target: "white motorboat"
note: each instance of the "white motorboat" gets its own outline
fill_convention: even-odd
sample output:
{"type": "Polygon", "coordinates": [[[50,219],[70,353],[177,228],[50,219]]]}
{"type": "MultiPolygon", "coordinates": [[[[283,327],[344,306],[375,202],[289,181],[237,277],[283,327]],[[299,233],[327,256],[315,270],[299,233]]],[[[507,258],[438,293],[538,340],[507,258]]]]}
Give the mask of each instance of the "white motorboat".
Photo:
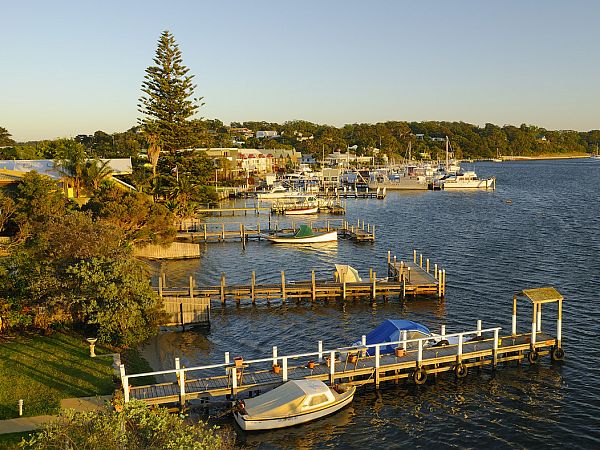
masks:
{"type": "Polygon", "coordinates": [[[319,210],[318,207],[297,207],[293,208],[287,209],[284,212],[285,215],[306,215],[317,214],[319,210]]]}
{"type": "Polygon", "coordinates": [[[257,192],[257,198],[260,200],[270,200],[286,198],[295,198],[302,195],[300,192],[288,189],[283,186],[279,185],[273,187],[270,191],[264,192],[257,192]]]}
{"type": "Polygon", "coordinates": [[[441,189],[495,189],[495,178],[493,177],[485,179],[481,179],[472,171],[466,171],[466,172],[444,177],[438,180],[437,183],[441,189]]]}
{"type": "Polygon", "coordinates": [[[273,243],[290,244],[307,244],[327,242],[337,241],[337,231],[332,231],[320,233],[315,233],[309,225],[302,225],[295,233],[283,235],[268,235],[264,237],[273,243]]]}
{"type": "Polygon", "coordinates": [[[341,385],[330,387],[321,381],[310,379],[290,381],[266,393],[254,398],[250,398],[239,402],[234,413],[235,420],[242,429],[248,431],[277,429],[301,424],[327,416],[343,408],[352,401],[356,388],[352,386],[341,385]]]}

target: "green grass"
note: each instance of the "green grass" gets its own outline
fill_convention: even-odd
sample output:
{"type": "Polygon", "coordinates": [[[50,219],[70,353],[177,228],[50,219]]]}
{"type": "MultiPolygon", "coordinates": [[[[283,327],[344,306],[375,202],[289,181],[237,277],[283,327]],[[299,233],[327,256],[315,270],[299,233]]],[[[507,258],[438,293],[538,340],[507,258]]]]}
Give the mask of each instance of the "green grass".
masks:
{"type": "Polygon", "coordinates": [[[19,449],[19,443],[24,439],[28,439],[33,432],[24,432],[22,433],[18,433],[0,434],[0,449],[7,450],[19,449]]]}
{"type": "Polygon", "coordinates": [[[51,336],[28,335],[9,340],[0,341],[0,420],[18,417],[18,399],[24,399],[23,416],[32,416],[59,413],[61,398],[80,397],[111,394],[114,389],[112,362],[112,356],[101,354],[109,351],[96,346],[97,358],[89,358],[89,346],[82,337],[61,333],[56,333],[51,336]]]}

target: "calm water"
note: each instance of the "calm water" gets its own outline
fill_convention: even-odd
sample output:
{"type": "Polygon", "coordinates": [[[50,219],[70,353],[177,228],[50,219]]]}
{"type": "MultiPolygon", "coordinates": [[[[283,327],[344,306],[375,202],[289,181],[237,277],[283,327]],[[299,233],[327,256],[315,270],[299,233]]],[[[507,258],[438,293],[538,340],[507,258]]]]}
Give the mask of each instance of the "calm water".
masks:
{"type": "MultiPolygon", "coordinates": [[[[425,192],[409,194],[390,193],[385,200],[348,200],[347,220],[361,219],[377,225],[377,240],[373,245],[344,241],[312,249],[282,248],[263,242],[250,242],[244,252],[239,243],[206,245],[201,260],[164,264],[169,285],[186,285],[188,275],[193,274],[199,284],[218,283],[221,271],[227,273],[228,283],[248,283],[251,270],[257,270],[257,281],[279,280],[279,271],[284,269],[288,280],[309,278],[313,268],[320,278],[331,278],[334,263],[350,264],[368,277],[369,267],[384,276],[388,249],[400,259],[411,258],[413,247],[447,270],[447,297],[442,303],[434,299],[400,302],[396,299],[372,307],[365,302],[333,303],[312,306],[307,302],[213,309],[211,332],[164,333],[152,343],[163,367],[172,367],[172,358],[179,355],[187,366],[222,361],[224,350],[249,357],[268,356],[272,345],[278,345],[280,354],[314,349],[321,338],[327,347],[346,345],[388,318],[409,318],[435,329],[446,323],[448,332],[473,329],[478,318],[486,327],[499,326],[510,333],[513,293],[524,288],[553,285],[564,295],[563,343],[567,357],[563,364],[551,364],[547,357],[537,366],[501,366],[494,375],[488,368],[459,382],[448,374],[441,375],[435,383],[417,388],[409,384],[389,385],[378,392],[370,388],[359,391],[351,407],[327,419],[288,430],[241,436],[245,443],[262,448],[318,448],[485,447],[538,448],[542,447],[596,448],[600,447],[600,325],[600,281],[600,203],[599,198],[600,162],[585,160],[474,164],[479,176],[496,175],[498,189],[494,192],[425,192]]],[[[555,306],[544,308],[544,328],[554,333],[555,306]]],[[[520,307],[519,330],[529,329],[529,308],[520,307]]],[[[257,222],[255,216],[246,218],[248,223],[257,222]]]]}

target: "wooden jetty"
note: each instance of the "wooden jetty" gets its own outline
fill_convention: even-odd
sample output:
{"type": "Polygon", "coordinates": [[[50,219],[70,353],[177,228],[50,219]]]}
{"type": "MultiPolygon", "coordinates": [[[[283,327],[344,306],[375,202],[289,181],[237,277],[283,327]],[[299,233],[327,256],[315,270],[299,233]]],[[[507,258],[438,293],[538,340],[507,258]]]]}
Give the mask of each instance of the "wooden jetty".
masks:
{"type": "MultiPolygon", "coordinates": [[[[173,326],[180,327],[184,332],[187,327],[206,326],[210,326],[210,315],[211,305],[210,298],[206,297],[201,297],[194,295],[194,280],[191,275],[189,278],[189,286],[186,292],[179,291],[176,295],[165,294],[162,289],[157,290],[162,301],[164,311],[167,315],[167,321],[163,325],[171,327],[173,326]]],[[[165,278],[164,273],[160,275],[159,286],[165,285],[165,278]]]]}
{"type": "Polygon", "coordinates": [[[158,293],[162,296],[176,297],[181,296],[201,297],[220,301],[224,306],[228,299],[240,304],[242,300],[255,304],[259,300],[280,300],[284,302],[290,299],[307,299],[311,301],[322,299],[332,300],[339,299],[343,301],[360,298],[366,298],[373,302],[382,297],[386,300],[395,297],[402,300],[409,296],[436,296],[440,298],[445,296],[446,274],[437,264],[433,265],[433,274],[428,259],[424,267],[422,254],[420,257],[421,265],[417,264],[416,251],[413,251],[413,261],[399,261],[388,252],[388,278],[377,279],[377,273],[371,269],[369,275],[369,280],[348,282],[344,279],[332,280],[317,280],[314,269],[309,280],[292,282],[286,281],[285,271],[281,271],[281,283],[257,284],[255,271],[251,271],[249,284],[227,285],[225,273],[221,274],[220,284],[215,286],[203,286],[195,287],[191,284],[185,288],[167,288],[163,277],[159,277],[158,293]]]}
{"type": "Polygon", "coordinates": [[[387,189],[378,187],[376,190],[370,189],[367,187],[363,190],[359,191],[357,187],[353,188],[344,186],[343,189],[335,188],[333,190],[327,189],[316,194],[319,197],[345,199],[351,198],[360,199],[368,199],[370,198],[384,200],[387,194],[387,189]]]}
{"type": "Polygon", "coordinates": [[[364,220],[357,220],[356,224],[352,224],[344,219],[304,219],[285,221],[272,221],[270,215],[268,221],[263,223],[259,221],[252,225],[245,222],[203,222],[195,219],[181,221],[176,224],[178,231],[177,239],[183,241],[189,241],[193,243],[204,242],[204,243],[215,242],[237,241],[242,243],[252,240],[259,240],[264,239],[265,234],[288,233],[295,231],[300,223],[308,223],[315,232],[328,232],[336,229],[342,237],[361,242],[373,242],[375,238],[375,225],[366,224],[364,220]]]}
{"type": "Polygon", "coordinates": [[[537,364],[542,356],[550,354],[553,361],[563,360],[565,355],[561,345],[562,333],[562,296],[553,288],[525,289],[514,296],[512,334],[501,335],[501,327],[482,328],[482,322],[478,319],[476,329],[457,333],[447,333],[445,326],[441,328],[438,342],[433,345],[431,337],[407,340],[405,331],[399,341],[366,345],[366,337],[362,336],[362,345],[325,350],[321,340],[315,349],[299,354],[280,354],[277,347],[272,347],[272,354],[262,358],[248,360],[237,356],[232,362],[229,352],[225,352],[223,363],[194,367],[182,367],[176,358],[174,369],[140,374],[126,374],[124,366],[120,367],[125,403],[137,398],[153,405],[178,404],[182,409],[188,400],[199,399],[203,404],[226,395],[229,400],[243,396],[252,396],[293,379],[319,379],[331,385],[342,382],[352,385],[373,385],[378,389],[381,383],[407,380],[419,386],[441,373],[450,371],[457,378],[465,378],[472,368],[488,366],[495,368],[501,363],[527,361],[531,364],[537,364]],[[518,298],[528,298],[533,306],[531,329],[523,333],[517,333],[516,306],[518,298]],[[541,313],[542,304],[558,303],[558,317],[555,336],[542,330],[541,313]],[[161,376],[169,381],[150,385],[135,386],[136,379],[144,376],[161,376]],[[382,354],[382,348],[391,345],[396,348],[395,354],[382,354]]]}

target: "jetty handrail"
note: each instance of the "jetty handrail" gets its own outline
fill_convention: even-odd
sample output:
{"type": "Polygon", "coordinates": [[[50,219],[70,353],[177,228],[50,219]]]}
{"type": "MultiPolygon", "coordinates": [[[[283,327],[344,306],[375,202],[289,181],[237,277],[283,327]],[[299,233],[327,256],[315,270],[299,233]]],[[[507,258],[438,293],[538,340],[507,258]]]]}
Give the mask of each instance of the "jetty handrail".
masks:
{"type": "MultiPolygon", "coordinates": [[[[243,361],[244,365],[256,364],[285,359],[297,359],[334,353],[346,353],[350,351],[362,350],[370,348],[384,347],[394,345],[400,345],[423,342],[438,338],[446,339],[450,337],[459,337],[467,335],[488,333],[500,331],[503,327],[492,327],[494,328],[481,329],[470,331],[445,334],[438,334],[431,336],[373,344],[369,344],[354,346],[339,347],[334,349],[297,354],[284,355],[278,356],[247,360],[243,361]]],[[[213,369],[235,367],[235,363],[229,362],[216,364],[158,371],[123,375],[127,378],[133,378],[156,375],[177,374],[183,372],[188,372],[213,369]]],[[[459,344],[449,344],[453,346],[459,344]]]]}

